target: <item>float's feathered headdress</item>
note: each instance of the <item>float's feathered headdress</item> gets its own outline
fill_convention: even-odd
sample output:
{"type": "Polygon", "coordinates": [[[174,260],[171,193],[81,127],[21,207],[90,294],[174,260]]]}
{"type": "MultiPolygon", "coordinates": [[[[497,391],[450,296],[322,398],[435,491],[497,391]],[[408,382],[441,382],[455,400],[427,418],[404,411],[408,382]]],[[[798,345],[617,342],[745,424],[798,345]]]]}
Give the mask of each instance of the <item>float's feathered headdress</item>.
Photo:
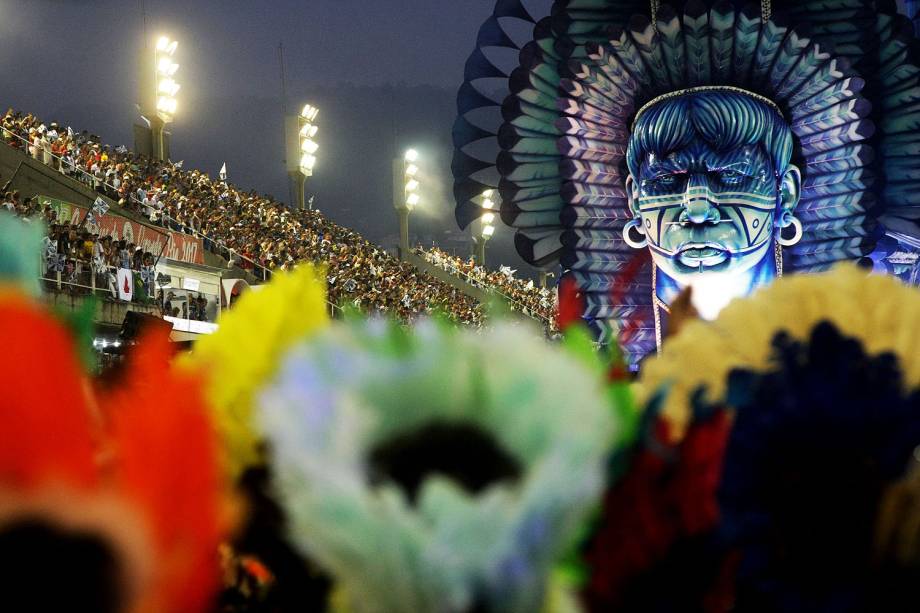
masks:
{"type": "Polygon", "coordinates": [[[463,227],[484,213],[476,199],[486,188],[500,189],[503,221],[517,230],[516,247],[523,258],[538,267],[559,263],[571,272],[586,297],[585,317],[602,334],[613,322],[632,361],[654,349],[656,338],[651,303],[651,274],[641,275],[614,305],[609,296],[619,272],[638,256],[622,239],[622,229],[631,217],[625,191],[625,158],[630,129],[639,109],[652,99],[697,87],[731,88],[769,101],[789,122],[795,137],[794,162],[803,170],[804,184],[796,213],[804,227],[804,241],[784,249],[785,271],[821,271],[835,262],[870,255],[879,238],[878,219],[891,231],[919,235],[920,183],[920,78],[911,23],[888,4],[863,0],[806,0],[775,14],[769,1],[740,8],[727,0],[711,6],[692,0],[680,8],[626,0],[560,0],[553,3],[549,16],[536,21],[520,0],[498,0],[493,16],[482,26],[458,96],[458,118],[454,126],[456,219],[463,227]],[[501,57],[517,50],[516,68],[505,71],[501,57]],[[503,103],[494,99],[498,83],[507,89],[503,103]],[[534,24],[532,36],[522,34],[522,24],[534,24]]]}

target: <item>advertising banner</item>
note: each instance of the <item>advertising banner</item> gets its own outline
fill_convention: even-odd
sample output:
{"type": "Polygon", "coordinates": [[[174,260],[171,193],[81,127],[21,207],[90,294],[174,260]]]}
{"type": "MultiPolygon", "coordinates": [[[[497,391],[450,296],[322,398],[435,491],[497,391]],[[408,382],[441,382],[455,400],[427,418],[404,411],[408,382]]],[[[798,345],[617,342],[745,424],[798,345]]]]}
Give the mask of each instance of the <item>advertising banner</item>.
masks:
{"type": "MultiPolygon", "coordinates": [[[[203,243],[201,239],[178,232],[138,223],[107,211],[105,216],[95,215],[90,229],[101,236],[110,236],[115,240],[124,240],[137,245],[157,256],[161,255],[170,259],[193,264],[204,264],[203,243]]],[[[43,205],[50,205],[57,215],[57,222],[80,225],[87,215],[89,209],[53,198],[38,196],[39,202],[43,205]]]]}

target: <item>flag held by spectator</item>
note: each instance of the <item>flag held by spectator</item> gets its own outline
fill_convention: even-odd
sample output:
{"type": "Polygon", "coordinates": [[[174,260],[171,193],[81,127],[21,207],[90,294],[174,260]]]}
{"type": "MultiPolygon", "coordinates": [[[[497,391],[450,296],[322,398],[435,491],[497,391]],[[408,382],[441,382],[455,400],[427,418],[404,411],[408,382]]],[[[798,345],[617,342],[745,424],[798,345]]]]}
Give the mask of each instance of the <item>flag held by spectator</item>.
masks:
{"type": "Polygon", "coordinates": [[[124,268],[119,268],[117,275],[117,283],[119,300],[130,302],[133,298],[134,288],[134,282],[132,272],[130,269],[124,268]]]}
{"type": "Polygon", "coordinates": [[[101,217],[105,215],[109,209],[108,203],[101,197],[97,197],[92,206],[92,211],[101,217]]]}
{"type": "Polygon", "coordinates": [[[227,169],[226,162],[224,162],[220,170],[219,175],[219,176],[222,181],[226,181],[227,179],[227,169]]]}

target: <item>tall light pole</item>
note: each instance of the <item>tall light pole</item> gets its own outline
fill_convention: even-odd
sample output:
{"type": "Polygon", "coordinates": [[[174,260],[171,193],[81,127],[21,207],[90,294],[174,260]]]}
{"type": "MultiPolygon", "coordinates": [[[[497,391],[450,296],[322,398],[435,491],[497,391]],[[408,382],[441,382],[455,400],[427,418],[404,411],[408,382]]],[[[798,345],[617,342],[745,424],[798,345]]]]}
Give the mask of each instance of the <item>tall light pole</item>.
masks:
{"type": "Polygon", "coordinates": [[[305,199],[305,185],[307,178],[312,176],[317,160],[316,154],[319,147],[315,139],[318,129],[316,122],[319,110],[311,105],[306,104],[298,116],[286,118],[287,148],[288,172],[294,196],[294,205],[301,209],[306,208],[305,199]]]}
{"type": "Polygon", "coordinates": [[[154,52],[154,62],[155,112],[150,120],[152,143],[152,154],[156,159],[165,160],[167,156],[166,149],[164,145],[164,133],[166,125],[173,121],[177,108],[177,101],[176,96],[180,88],[174,77],[179,67],[173,60],[178,45],[177,41],[164,36],[158,39],[154,52]]]}
{"type": "Polygon", "coordinates": [[[490,238],[494,235],[495,229],[493,223],[495,219],[495,201],[493,200],[494,194],[494,190],[487,190],[483,192],[481,205],[484,212],[480,217],[478,222],[474,227],[475,259],[480,266],[486,267],[486,244],[490,238]]]}
{"type": "Polygon", "coordinates": [[[410,212],[420,203],[419,187],[420,189],[418,160],[420,154],[414,149],[408,149],[402,159],[395,159],[393,165],[394,205],[399,221],[399,243],[400,257],[404,257],[409,251],[409,230],[408,222],[410,212]]]}

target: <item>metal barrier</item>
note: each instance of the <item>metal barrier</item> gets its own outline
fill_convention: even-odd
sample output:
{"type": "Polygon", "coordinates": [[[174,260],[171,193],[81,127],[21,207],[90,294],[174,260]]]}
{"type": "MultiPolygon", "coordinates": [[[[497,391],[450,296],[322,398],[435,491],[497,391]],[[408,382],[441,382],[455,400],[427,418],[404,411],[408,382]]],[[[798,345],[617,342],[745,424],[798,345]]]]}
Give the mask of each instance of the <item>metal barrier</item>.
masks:
{"type": "MultiPolygon", "coordinates": [[[[71,260],[75,269],[71,272],[66,270],[67,264],[55,266],[66,269],[50,271],[51,266],[43,259],[41,281],[59,291],[68,289],[75,293],[99,295],[103,297],[122,302],[130,302],[120,299],[117,284],[118,267],[110,266],[100,267],[82,260],[71,260]],[[98,281],[103,274],[105,280],[102,284],[98,281]]],[[[145,289],[144,296],[138,297],[134,292],[138,285],[137,276],[145,273],[131,269],[125,269],[130,271],[132,276],[132,298],[131,303],[146,304],[150,305],[156,302],[155,290],[153,296],[145,289]]],[[[151,290],[154,291],[155,285],[151,285],[151,290]]]]}

